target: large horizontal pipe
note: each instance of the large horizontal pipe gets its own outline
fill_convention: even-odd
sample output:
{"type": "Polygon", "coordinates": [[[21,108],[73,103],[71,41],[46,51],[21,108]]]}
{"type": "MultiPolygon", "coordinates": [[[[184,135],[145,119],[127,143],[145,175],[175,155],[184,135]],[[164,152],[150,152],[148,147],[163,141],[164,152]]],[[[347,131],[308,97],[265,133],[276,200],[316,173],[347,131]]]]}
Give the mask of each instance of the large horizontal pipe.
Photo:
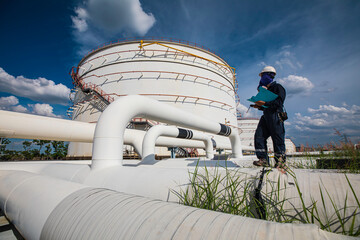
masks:
{"type": "Polygon", "coordinates": [[[0,171],[0,208],[4,209],[6,215],[24,237],[29,240],[50,239],[147,239],[228,239],[264,240],[276,237],[280,240],[290,239],[299,240],[308,239],[326,240],[349,239],[353,238],[330,233],[320,230],[317,226],[310,224],[285,224],[205,210],[134,195],[101,188],[96,188],[35,174],[19,171],[0,171]]]}
{"type": "Polygon", "coordinates": [[[20,113],[0,110],[0,137],[28,139],[54,140],[59,141],[86,142],[91,143],[93,140],[95,124],[81,122],[50,117],[41,116],[30,114],[20,113]]]}
{"type": "Polygon", "coordinates": [[[0,171],[0,207],[4,212],[7,217],[16,227],[26,240],[36,240],[40,239],[40,235],[44,225],[49,216],[56,206],[70,194],[84,188],[89,188],[86,185],[75,183],[22,171],[0,171]]]}
{"type": "Polygon", "coordinates": [[[123,143],[124,133],[127,125],[130,120],[135,117],[143,117],[149,119],[167,123],[169,124],[178,125],[192,129],[203,131],[220,135],[228,136],[231,142],[233,157],[238,158],[242,158],[242,148],[240,138],[238,132],[230,127],[198,116],[182,110],[168,104],[162,103],[153,99],[137,95],[131,95],[120,98],[109,105],[101,115],[98,121],[95,132],[92,159],[92,169],[106,168],[112,166],[121,166],[123,157],[123,143]]]}
{"type": "Polygon", "coordinates": [[[47,220],[41,234],[41,239],[105,239],[146,239],[150,240],[157,239],[198,239],[257,240],[275,239],[282,240],[292,239],[297,240],[325,240],[352,239],[351,237],[341,236],[323,231],[314,225],[286,224],[227,214],[170,203],[151,199],[129,194],[116,192],[106,189],[98,189],[94,188],[80,190],[72,194],[58,205],[47,220]]]}
{"type": "Polygon", "coordinates": [[[213,149],[213,145],[211,137],[201,132],[183,129],[172,126],[157,125],[150,128],[146,134],[143,140],[142,157],[142,163],[155,163],[155,143],[158,137],[162,135],[164,136],[187,139],[201,140],[205,145],[206,153],[206,157],[211,160],[214,156],[213,149]]]}
{"type": "MultiPolygon", "coordinates": [[[[27,139],[34,139],[47,140],[64,141],[79,142],[92,143],[93,141],[96,124],[94,123],[88,123],[43,116],[0,110],[0,137],[27,139]]],[[[205,148],[204,142],[184,139],[179,139],[168,137],[159,137],[156,142],[156,146],[173,147],[205,148]]],[[[126,129],[124,135],[124,144],[132,145],[139,154],[142,155],[142,142],[146,132],[144,131],[132,129],[126,129]]],[[[230,141],[227,138],[219,136],[214,136],[215,141],[216,140],[218,149],[231,149],[230,141]]]]}

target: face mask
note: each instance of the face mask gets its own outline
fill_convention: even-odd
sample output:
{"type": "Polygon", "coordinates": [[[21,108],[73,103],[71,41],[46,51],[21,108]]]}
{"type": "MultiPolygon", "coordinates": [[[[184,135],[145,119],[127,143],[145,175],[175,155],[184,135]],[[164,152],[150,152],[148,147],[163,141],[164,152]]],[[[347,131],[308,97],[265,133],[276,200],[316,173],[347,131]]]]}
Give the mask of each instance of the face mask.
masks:
{"type": "Polygon", "coordinates": [[[272,73],[268,73],[266,72],[262,74],[259,84],[259,86],[266,86],[272,82],[274,77],[274,74],[272,73]]]}

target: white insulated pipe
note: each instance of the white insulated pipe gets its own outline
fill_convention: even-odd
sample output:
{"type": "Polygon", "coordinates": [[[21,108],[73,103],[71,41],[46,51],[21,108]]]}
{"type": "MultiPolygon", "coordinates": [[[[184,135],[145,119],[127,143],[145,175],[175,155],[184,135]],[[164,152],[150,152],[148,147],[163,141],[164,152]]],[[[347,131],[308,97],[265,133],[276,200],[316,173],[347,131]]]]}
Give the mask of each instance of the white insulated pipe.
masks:
{"type": "Polygon", "coordinates": [[[123,152],[122,150],[124,134],[127,125],[130,120],[135,117],[142,117],[153,120],[181,126],[193,129],[221,135],[228,136],[230,140],[232,149],[233,157],[238,158],[242,158],[242,148],[240,138],[236,130],[228,126],[221,124],[212,121],[182,110],[170,105],[143,96],[135,95],[131,95],[122,97],[110,104],[101,115],[97,124],[94,137],[92,169],[99,169],[114,166],[122,166],[123,152]]]}
{"type": "Polygon", "coordinates": [[[211,138],[211,137],[201,132],[184,129],[178,128],[174,126],[157,125],[150,128],[145,135],[143,140],[142,153],[142,162],[147,164],[155,162],[155,143],[158,137],[162,135],[163,136],[173,137],[177,138],[188,139],[200,140],[204,142],[206,152],[206,156],[209,160],[214,158],[213,148],[213,144],[211,138]]]}
{"type": "MultiPolygon", "coordinates": [[[[92,144],[96,125],[95,123],[88,123],[76,121],[35,115],[8,111],[0,110],[0,137],[27,139],[53,140],[58,141],[84,142],[92,144]]],[[[137,152],[141,155],[142,145],[142,140],[145,134],[143,131],[137,130],[127,129],[124,135],[124,143],[133,146],[137,152]]]]}
{"type": "Polygon", "coordinates": [[[93,139],[95,124],[49,117],[35,115],[8,111],[0,110],[0,137],[27,139],[33,139],[50,140],[61,141],[84,142],[91,143],[93,139]]]}
{"type": "Polygon", "coordinates": [[[247,240],[266,240],[270,239],[285,240],[350,240],[355,238],[327,232],[312,224],[298,224],[280,223],[233,215],[171,203],[119,192],[98,188],[89,188],[80,190],[71,194],[56,207],[47,220],[41,233],[40,239],[84,239],[88,240],[139,239],[157,240],[162,239],[191,239],[195,240],[206,239],[247,240]]]}
{"type": "MultiPolygon", "coordinates": [[[[0,110],[0,137],[27,139],[36,139],[47,140],[64,141],[81,142],[92,143],[93,141],[96,124],[62,119],[22,113],[0,110]]],[[[156,142],[156,146],[160,146],[171,147],[176,146],[185,147],[204,148],[205,146],[203,142],[184,139],[179,139],[167,137],[159,137],[156,142]]],[[[133,146],[138,154],[142,156],[142,143],[146,132],[144,131],[132,129],[126,129],[124,135],[124,143],[133,146]]],[[[219,147],[225,149],[231,149],[230,144],[222,144],[218,143],[219,147]]]]}
{"type": "Polygon", "coordinates": [[[6,216],[16,227],[25,239],[32,240],[36,240],[40,239],[40,235],[44,225],[49,216],[59,203],[69,195],[81,189],[88,188],[88,186],[81,184],[35,174],[23,171],[4,171],[0,170],[0,207],[4,212],[6,216]]]}
{"type": "Polygon", "coordinates": [[[107,189],[90,187],[84,185],[20,171],[0,171],[0,207],[4,210],[6,215],[24,237],[29,240],[48,239],[102,239],[106,240],[115,239],[220,239],[260,240],[271,239],[285,240],[289,239],[300,240],[324,240],[355,239],[350,237],[326,232],[311,224],[293,224],[279,223],[250,218],[190,207],[135,195],[118,192],[107,189]]]}

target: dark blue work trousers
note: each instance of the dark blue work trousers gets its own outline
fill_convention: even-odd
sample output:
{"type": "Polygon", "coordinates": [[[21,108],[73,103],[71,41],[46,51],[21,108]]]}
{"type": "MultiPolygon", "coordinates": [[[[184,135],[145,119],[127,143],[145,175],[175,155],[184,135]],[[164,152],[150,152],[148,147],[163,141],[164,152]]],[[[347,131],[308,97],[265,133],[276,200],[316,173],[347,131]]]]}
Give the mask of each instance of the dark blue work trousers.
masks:
{"type": "Polygon", "coordinates": [[[277,112],[270,112],[265,110],[264,113],[259,122],[255,134],[255,149],[256,155],[258,159],[265,159],[269,163],[267,148],[267,139],[271,136],[273,143],[273,147],[275,155],[275,161],[278,162],[278,157],[283,157],[283,161],[285,161],[285,134],[284,123],[280,120],[277,112]]]}

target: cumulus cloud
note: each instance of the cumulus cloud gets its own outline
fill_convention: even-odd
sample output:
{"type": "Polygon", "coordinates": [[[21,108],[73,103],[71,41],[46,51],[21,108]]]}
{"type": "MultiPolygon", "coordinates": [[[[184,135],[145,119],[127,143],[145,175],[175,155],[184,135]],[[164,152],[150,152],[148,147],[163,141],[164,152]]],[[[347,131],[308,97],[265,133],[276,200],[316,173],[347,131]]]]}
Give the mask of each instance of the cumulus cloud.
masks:
{"type": "Polygon", "coordinates": [[[15,96],[10,96],[8,97],[1,97],[0,100],[0,106],[5,107],[16,105],[19,103],[18,97],[17,99],[15,96]]]}
{"type": "Polygon", "coordinates": [[[290,75],[287,77],[276,80],[284,86],[286,90],[288,95],[296,95],[294,94],[308,95],[313,88],[314,88],[314,84],[308,79],[305,77],[293,75],[290,75]]]}
{"type": "Polygon", "coordinates": [[[7,97],[0,97],[0,108],[1,110],[5,110],[19,112],[28,112],[28,111],[24,106],[20,105],[18,105],[19,103],[19,99],[14,96],[11,96],[7,97]]]}
{"type": "Polygon", "coordinates": [[[51,117],[61,117],[53,113],[53,108],[52,106],[48,104],[43,104],[37,103],[35,104],[29,104],[29,105],[32,109],[32,113],[39,115],[51,117]]]}
{"type": "Polygon", "coordinates": [[[341,107],[330,105],[320,105],[318,109],[308,108],[308,113],[310,114],[305,115],[300,113],[296,113],[293,123],[296,130],[302,132],[317,133],[317,137],[325,137],[333,134],[334,128],[338,129],[343,133],[347,134],[352,137],[359,138],[360,134],[360,106],[356,105],[341,107]]]}
{"type": "Polygon", "coordinates": [[[71,16],[71,19],[73,23],[73,28],[77,30],[79,32],[83,32],[87,30],[88,28],[87,21],[88,15],[85,9],[78,7],[79,8],[75,8],[75,10],[74,10],[76,14],[75,16],[71,16]]]}
{"type": "Polygon", "coordinates": [[[36,79],[30,79],[23,76],[19,76],[15,77],[7,73],[4,69],[0,67],[0,91],[10,93],[19,96],[28,98],[35,101],[40,101],[45,102],[65,105],[68,103],[70,90],[69,88],[62,84],[55,84],[55,82],[51,80],[48,80],[45,78],[40,77],[36,79]]]}
{"type": "Polygon", "coordinates": [[[302,68],[303,66],[297,59],[295,55],[291,50],[291,46],[283,46],[280,50],[275,56],[275,66],[283,70],[283,69],[287,68],[293,70],[298,70],[302,68]]]}
{"type": "Polygon", "coordinates": [[[73,25],[75,39],[85,47],[94,47],[95,44],[99,44],[104,41],[114,38],[119,34],[144,36],[154,24],[156,20],[152,13],[145,13],[139,0],[88,0],[84,2],[83,6],[79,6],[74,9],[74,14],[71,18],[73,25]]]}
{"type": "Polygon", "coordinates": [[[51,105],[42,103],[30,104],[29,104],[25,107],[19,104],[19,100],[17,97],[13,96],[8,96],[10,97],[0,97],[0,110],[4,110],[17,112],[28,113],[32,113],[38,115],[60,118],[62,117],[58,115],[57,115],[53,113],[53,108],[51,105]]]}
{"type": "Polygon", "coordinates": [[[320,105],[318,109],[316,109],[308,108],[308,112],[313,113],[320,113],[324,115],[324,116],[328,116],[328,114],[355,114],[357,111],[359,107],[360,106],[353,105],[351,108],[347,109],[346,106],[342,107],[338,107],[331,105],[320,105]]]}

